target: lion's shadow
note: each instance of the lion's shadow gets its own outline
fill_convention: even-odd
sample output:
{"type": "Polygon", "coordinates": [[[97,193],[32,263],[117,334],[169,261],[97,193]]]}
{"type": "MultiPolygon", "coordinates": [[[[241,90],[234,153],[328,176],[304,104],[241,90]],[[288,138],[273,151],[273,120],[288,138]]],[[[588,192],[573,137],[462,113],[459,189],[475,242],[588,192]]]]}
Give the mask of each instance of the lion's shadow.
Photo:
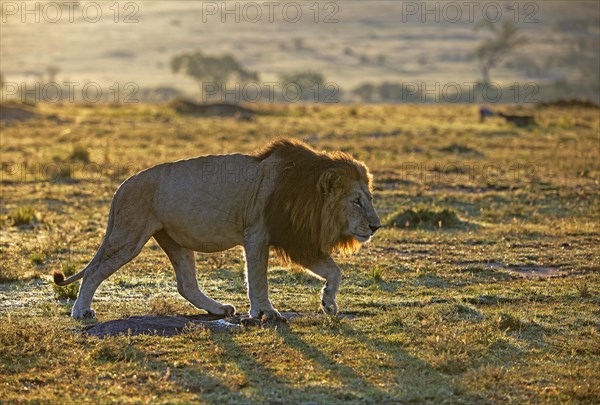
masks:
{"type": "MultiPolygon", "coordinates": [[[[256,323],[244,322],[249,320],[249,314],[238,315],[225,318],[221,316],[206,314],[196,314],[192,315],[152,315],[132,316],[125,318],[111,320],[103,322],[94,323],[87,328],[86,334],[102,339],[109,336],[127,335],[128,336],[144,335],[175,336],[185,332],[186,329],[195,326],[200,326],[213,331],[229,331],[242,329],[246,325],[258,324],[260,326],[274,326],[277,324],[270,322],[256,323]]],[[[306,315],[294,312],[282,312],[281,314],[289,321],[306,315]]],[[[340,318],[352,318],[353,314],[341,314],[340,318]]]]}
{"type": "MultiPolygon", "coordinates": [[[[127,334],[132,335],[141,333],[167,336],[181,334],[191,322],[212,330],[211,339],[223,355],[222,362],[233,364],[242,375],[240,384],[226,380],[206,370],[195,367],[186,371],[188,378],[182,379],[174,376],[173,382],[198,396],[199,400],[208,403],[222,403],[216,399],[226,397],[241,402],[271,402],[276,398],[302,398],[309,401],[348,402],[365,402],[392,403],[424,400],[423,392],[427,387],[436,386],[438,392],[446,393],[450,397],[453,393],[463,391],[457,382],[453,381],[426,362],[400,348],[392,346],[381,338],[371,336],[353,325],[352,314],[328,325],[321,315],[283,313],[292,321],[288,324],[269,325],[274,332],[268,339],[269,350],[256,352],[256,345],[251,345],[253,349],[243,343],[244,329],[241,325],[243,317],[229,318],[225,320],[210,315],[138,317],[146,319],[145,326],[157,326],[154,330],[128,329],[127,334]],[[294,330],[294,324],[299,316],[304,324],[319,323],[320,336],[304,331],[294,330]],[[308,385],[288,381],[283,377],[282,368],[286,375],[293,370],[301,375],[297,381],[308,381],[308,385]],[[269,360],[275,356],[280,358],[290,357],[289,361],[274,367],[269,360]],[[327,385],[313,379],[318,378],[316,373],[327,378],[327,385]],[[332,345],[318,346],[324,341],[331,341],[332,345]],[[342,344],[343,349],[336,350],[337,343],[342,344]],[[356,351],[348,352],[347,347],[354,347],[356,351]]],[[[102,323],[124,327],[128,322],[131,327],[131,318],[102,323]]],[[[155,366],[160,362],[165,370],[170,365],[156,358],[155,366]]]]}

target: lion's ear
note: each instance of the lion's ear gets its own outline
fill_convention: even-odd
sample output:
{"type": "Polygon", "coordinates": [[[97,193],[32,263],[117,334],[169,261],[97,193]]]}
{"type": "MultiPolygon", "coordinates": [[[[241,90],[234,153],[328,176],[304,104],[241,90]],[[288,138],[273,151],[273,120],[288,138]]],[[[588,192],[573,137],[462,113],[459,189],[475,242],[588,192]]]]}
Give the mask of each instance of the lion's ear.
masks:
{"type": "Polygon", "coordinates": [[[341,184],[342,177],[338,170],[334,169],[329,169],[323,172],[320,177],[318,183],[318,189],[320,193],[326,194],[330,193],[341,184]]]}

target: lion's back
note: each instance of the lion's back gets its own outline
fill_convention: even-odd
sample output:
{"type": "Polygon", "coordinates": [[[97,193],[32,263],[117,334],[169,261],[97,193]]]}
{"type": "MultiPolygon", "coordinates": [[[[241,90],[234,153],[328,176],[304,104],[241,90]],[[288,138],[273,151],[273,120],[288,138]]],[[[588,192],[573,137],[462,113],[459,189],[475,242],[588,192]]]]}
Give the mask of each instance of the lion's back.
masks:
{"type": "Polygon", "coordinates": [[[129,189],[130,199],[135,194],[134,200],[151,200],[152,212],[172,237],[183,245],[198,250],[207,250],[208,244],[220,244],[224,247],[241,243],[245,227],[254,221],[259,221],[264,205],[263,199],[259,198],[263,177],[263,172],[259,162],[254,157],[242,154],[214,155],[200,157],[158,165],[134,176],[121,187],[129,189]]]}

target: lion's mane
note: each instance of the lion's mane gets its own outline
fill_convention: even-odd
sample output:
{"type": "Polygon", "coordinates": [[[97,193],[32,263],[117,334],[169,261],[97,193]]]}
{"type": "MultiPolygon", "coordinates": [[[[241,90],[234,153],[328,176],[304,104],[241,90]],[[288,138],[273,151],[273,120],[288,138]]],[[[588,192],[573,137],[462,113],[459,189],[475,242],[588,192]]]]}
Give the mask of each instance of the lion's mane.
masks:
{"type": "Polygon", "coordinates": [[[366,166],[346,153],[341,152],[329,153],[319,153],[299,140],[279,139],[272,142],[253,156],[261,162],[273,155],[278,160],[275,187],[266,204],[264,213],[271,244],[282,258],[306,266],[316,263],[335,251],[350,252],[356,250],[360,244],[356,239],[343,233],[346,219],[342,207],[342,201],[352,181],[360,181],[371,187],[371,176],[366,166]]]}

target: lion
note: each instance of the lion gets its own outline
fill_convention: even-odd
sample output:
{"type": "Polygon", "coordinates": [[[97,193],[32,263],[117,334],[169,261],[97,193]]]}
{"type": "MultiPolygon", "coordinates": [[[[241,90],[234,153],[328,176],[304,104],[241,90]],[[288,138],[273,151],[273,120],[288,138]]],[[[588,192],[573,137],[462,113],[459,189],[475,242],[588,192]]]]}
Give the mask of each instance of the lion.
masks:
{"type": "Polygon", "coordinates": [[[168,256],[175,270],[178,292],[194,306],[211,314],[227,317],[236,314],[235,306],[211,299],[200,290],[196,278],[195,252],[217,252],[243,245],[250,318],[284,320],[271,303],[268,293],[267,267],[270,246],[284,259],[305,267],[309,272],[325,281],[321,294],[322,310],[327,314],[337,314],[336,297],[341,279],[341,271],[330,255],[337,251],[351,252],[369,240],[382,225],[373,206],[372,177],[366,165],[343,152],[325,153],[318,152],[302,142],[294,139],[276,139],[254,154],[211,155],[157,165],[132,176],[122,183],[115,193],[111,204],[105,236],[97,252],[84,269],[66,279],[62,272],[55,271],[53,277],[56,284],[63,286],[83,278],[72,312],[74,318],[95,317],[95,311],[91,307],[93,297],[99,285],[121,267],[136,257],[152,236],[168,256]]]}

